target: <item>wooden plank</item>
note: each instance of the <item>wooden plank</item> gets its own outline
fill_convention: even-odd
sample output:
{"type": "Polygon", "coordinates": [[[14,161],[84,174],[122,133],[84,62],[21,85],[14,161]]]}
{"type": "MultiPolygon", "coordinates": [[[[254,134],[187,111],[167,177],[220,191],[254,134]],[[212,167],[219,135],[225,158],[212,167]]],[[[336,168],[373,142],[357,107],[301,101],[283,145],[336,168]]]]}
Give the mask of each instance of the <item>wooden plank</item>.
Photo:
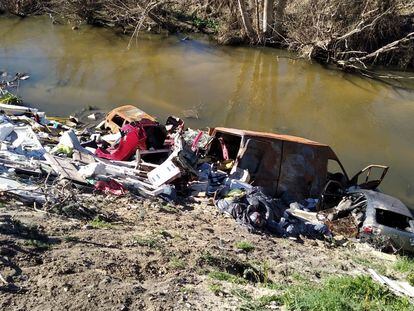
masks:
{"type": "Polygon", "coordinates": [[[74,150],[73,153],[73,159],[76,161],[78,161],[85,164],[89,164],[97,162],[95,158],[92,154],[88,154],[81,152],[78,150],[74,150]]]}
{"type": "Polygon", "coordinates": [[[83,183],[87,183],[85,179],[79,174],[77,169],[76,168],[71,162],[71,160],[63,158],[56,157],[48,153],[45,153],[44,156],[46,160],[51,166],[53,169],[60,177],[79,182],[83,183]]]}

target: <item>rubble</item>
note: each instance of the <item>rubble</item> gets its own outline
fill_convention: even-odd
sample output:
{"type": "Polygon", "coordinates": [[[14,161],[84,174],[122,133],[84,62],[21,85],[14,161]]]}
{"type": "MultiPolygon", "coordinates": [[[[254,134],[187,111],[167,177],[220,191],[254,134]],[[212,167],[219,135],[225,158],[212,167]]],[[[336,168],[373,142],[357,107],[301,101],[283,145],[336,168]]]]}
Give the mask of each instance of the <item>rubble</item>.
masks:
{"type": "Polygon", "coordinates": [[[395,230],[405,231],[405,239],[392,239],[395,245],[409,251],[414,249],[414,222],[411,212],[398,200],[376,195],[377,188],[387,173],[388,167],[371,165],[357,174],[354,178],[349,178],[337,156],[329,146],[298,137],[224,128],[200,130],[186,129],[183,120],[172,115],[163,125],[153,117],[133,106],[123,106],[115,109],[106,115],[88,110],[84,119],[73,116],[66,118],[49,118],[43,113],[28,107],[5,104],[0,117],[0,151],[1,195],[12,195],[27,204],[36,204],[36,208],[46,211],[79,209],[88,215],[87,209],[78,198],[86,197],[94,193],[119,196],[128,195],[147,197],[158,197],[169,202],[206,200],[213,203],[219,211],[230,215],[239,223],[252,232],[268,234],[297,239],[306,238],[331,240],[333,236],[338,235],[342,241],[346,238],[359,238],[364,235],[387,232],[384,228],[364,223],[373,209],[387,210],[388,205],[400,207],[396,212],[405,215],[404,224],[393,225],[395,230]],[[328,163],[333,161],[340,165],[341,172],[328,172],[328,163]],[[370,172],[375,169],[383,169],[379,179],[369,180],[370,172]],[[367,174],[364,183],[358,184],[358,178],[367,174]],[[372,209],[367,202],[374,204],[372,209]]]}

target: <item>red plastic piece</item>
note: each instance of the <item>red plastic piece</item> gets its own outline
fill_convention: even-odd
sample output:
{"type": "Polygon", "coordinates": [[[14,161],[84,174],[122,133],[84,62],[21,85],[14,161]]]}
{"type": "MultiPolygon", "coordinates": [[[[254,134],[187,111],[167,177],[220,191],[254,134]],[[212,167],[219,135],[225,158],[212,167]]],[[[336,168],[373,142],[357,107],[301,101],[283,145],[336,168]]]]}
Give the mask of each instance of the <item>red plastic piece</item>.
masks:
{"type": "Polygon", "coordinates": [[[124,134],[116,148],[109,148],[105,150],[101,148],[98,148],[95,153],[98,157],[110,160],[123,161],[129,160],[136,152],[138,150],[147,150],[146,141],[147,137],[143,125],[139,124],[135,126],[128,124],[122,127],[121,130],[124,134]]]}
{"type": "Polygon", "coordinates": [[[119,183],[114,180],[111,180],[107,182],[105,181],[100,181],[96,182],[95,186],[95,190],[99,190],[104,192],[106,193],[110,193],[116,195],[122,195],[128,192],[128,190],[123,186],[119,183]]]}
{"type": "Polygon", "coordinates": [[[363,232],[367,234],[372,234],[373,232],[373,228],[370,226],[364,226],[363,228],[363,232]]]}

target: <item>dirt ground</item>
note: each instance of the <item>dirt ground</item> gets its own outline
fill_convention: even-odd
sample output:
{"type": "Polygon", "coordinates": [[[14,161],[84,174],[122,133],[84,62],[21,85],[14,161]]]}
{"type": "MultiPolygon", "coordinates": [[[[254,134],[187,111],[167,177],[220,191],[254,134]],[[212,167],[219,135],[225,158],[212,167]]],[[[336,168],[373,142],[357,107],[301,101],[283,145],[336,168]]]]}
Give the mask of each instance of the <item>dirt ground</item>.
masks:
{"type": "MultiPolygon", "coordinates": [[[[244,292],[255,298],[276,293],[280,288],[304,279],[317,282],[330,276],[342,274],[357,274],[364,270],[368,257],[353,247],[335,246],[328,242],[309,240],[297,241],[249,233],[232,219],[219,213],[214,206],[205,203],[197,204],[172,205],[159,201],[150,201],[129,196],[123,197],[96,195],[93,199],[100,216],[93,220],[77,219],[46,213],[13,201],[3,202],[0,206],[0,310],[239,310],[245,303],[244,292]],[[214,277],[214,272],[224,272],[234,276],[234,280],[220,280],[214,277]],[[249,251],[236,247],[239,241],[248,241],[255,249],[249,251]]],[[[280,309],[275,303],[270,303],[264,309],[280,309]]]]}

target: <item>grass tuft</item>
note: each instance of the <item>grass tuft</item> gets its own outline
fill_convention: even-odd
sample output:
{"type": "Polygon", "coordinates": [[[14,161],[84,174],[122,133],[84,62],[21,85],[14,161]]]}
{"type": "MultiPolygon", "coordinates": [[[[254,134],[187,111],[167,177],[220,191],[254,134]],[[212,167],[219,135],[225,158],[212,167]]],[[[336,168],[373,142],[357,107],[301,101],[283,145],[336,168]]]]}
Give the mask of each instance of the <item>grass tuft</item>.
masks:
{"type": "Polygon", "coordinates": [[[185,268],[186,267],[186,263],[181,259],[177,257],[173,257],[170,261],[169,263],[172,268],[174,269],[181,270],[185,268]]]}
{"type": "Polygon", "coordinates": [[[135,236],[133,239],[134,244],[141,246],[145,246],[151,248],[157,248],[160,246],[160,242],[157,236],[135,236]]]}
{"type": "Polygon", "coordinates": [[[236,248],[245,251],[247,253],[248,253],[254,250],[255,248],[250,242],[246,241],[239,241],[241,242],[237,242],[235,245],[236,248]]]}
{"type": "Polygon", "coordinates": [[[414,272],[414,259],[406,256],[399,256],[397,260],[394,265],[394,269],[397,271],[404,273],[414,272]]]}
{"type": "Polygon", "coordinates": [[[254,311],[269,310],[268,306],[271,304],[280,305],[281,303],[282,298],[280,296],[274,295],[266,295],[254,300],[246,301],[245,303],[240,306],[240,310],[243,311],[254,311]]]}
{"type": "Polygon", "coordinates": [[[221,271],[211,271],[208,275],[210,278],[221,281],[224,281],[236,284],[247,284],[247,280],[229,273],[221,271]]]}
{"type": "Polygon", "coordinates": [[[95,229],[103,229],[108,228],[108,229],[113,227],[110,223],[102,219],[98,216],[97,215],[90,223],[90,225],[95,229]]]}
{"type": "Polygon", "coordinates": [[[356,277],[344,276],[329,279],[321,285],[315,285],[311,284],[295,286],[289,288],[282,297],[282,301],[286,306],[288,310],[306,310],[310,311],[329,310],[410,310],[414,310],[414,308],[406,298],[397,297],[385,287],[375,282],[368,276],[360,276],[356,277]]]}
{"type": "Polygon", "coordinates": [[[223,292],[223,289],[221,285],[216,283],[213,283],[209,285],[209,290],[215,294],[216,295],[217,295],[223,292]]]}
{"type": "Polygon", "coordinates": [[[51,249],[52,246],[51,243],[47,242],[48,241],[43,241],[31,239],[32,240],[27,240],[23,243],[27,246],[33,247],[34,248],[38,250],[47,250],[51,249]]]}
{"type": "Polygon", "coordinates": [[[399,256],[393,267],[395,270],[406,274],[406,278],[409,284],[413,286],[414,286],[414,259],[410,257],[405,256],[401,256],[400,258],[399,256]]]}

